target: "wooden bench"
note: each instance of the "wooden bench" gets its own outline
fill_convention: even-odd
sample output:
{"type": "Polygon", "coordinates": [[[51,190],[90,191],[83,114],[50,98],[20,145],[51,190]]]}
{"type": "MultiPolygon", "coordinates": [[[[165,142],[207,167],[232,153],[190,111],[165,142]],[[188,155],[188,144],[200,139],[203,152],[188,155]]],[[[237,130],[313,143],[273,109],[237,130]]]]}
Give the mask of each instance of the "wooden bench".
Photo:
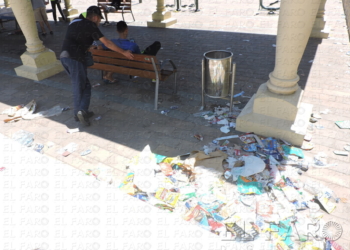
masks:
{"type": "MultiPolygon", "coordinates": [[[[124,13],[131,13],[133,18],[133,21],[135,21],[134,15],[133,15],[132,11],[132,7],[131,0],[122,0],[119,8],[114,12],[110,12],[113,13],[122,13],[123,22],[124,21],[125,21],[124,17],[124,13]]],[[[98,4],[98,5],[101,9],[103,11],[102,5],[110,5],[111,3],[111,1],[107,0],[97,0],[98,4]]]]}
{"type": "Polygon", "coordinates": [[[177,69],[174,63],[169,59],[165,60],[165,62],[161,65],[157,60],[156,56],[145,55],[141,54],[134,54],[134,59],[130,60],[120,54],[116,52],[103,50],[99,50],[93,47],[88,50],[92,53],[93,57],[94,65],[88,68],[101,70],[103,75],[103,71],[108,71],[120,74],[135,76],[152,79],[156,79],[154,107],[156,111],[158,106],[158,99],[159,81],[164,81],[168,78],[174,73],[174,87],[173,94],[177,94],[177,88],[176,77],[177,69]],[[172,65],[173,70],[165,70],[161,68],[168,62],[172,65]]]}

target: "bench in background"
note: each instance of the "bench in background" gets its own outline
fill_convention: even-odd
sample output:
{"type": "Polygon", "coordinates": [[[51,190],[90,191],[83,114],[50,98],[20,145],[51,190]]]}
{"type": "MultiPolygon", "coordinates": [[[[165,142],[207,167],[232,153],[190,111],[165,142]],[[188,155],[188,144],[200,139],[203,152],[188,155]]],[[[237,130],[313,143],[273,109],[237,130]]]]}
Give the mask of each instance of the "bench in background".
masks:
{"type": "MultiPolygon", "coordinates": [[[[132,7],[131,0],[122,0],[121,3],[120,7],[114,12],[110,12],[113,13],[122,13],[123,22],[124,21],[125,21],[124,17],[124,13],[131,13],[133,18],[133,21],[135,21],[134,15],[133,15],[132,11],[132,7]]],[[[111,1],[105,0],[98,0],[98,5],[103,11],[102,7],[102,3],[104,6],[105,4],[110,5],[111,3],[111,1]]]]}

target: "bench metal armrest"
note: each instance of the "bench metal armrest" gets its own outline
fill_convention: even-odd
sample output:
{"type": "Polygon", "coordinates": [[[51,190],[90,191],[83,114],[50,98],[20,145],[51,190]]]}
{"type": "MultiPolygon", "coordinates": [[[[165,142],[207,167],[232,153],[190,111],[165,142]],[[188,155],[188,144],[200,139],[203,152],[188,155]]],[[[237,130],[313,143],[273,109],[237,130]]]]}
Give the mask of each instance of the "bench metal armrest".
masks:
{"type": "MultiPolygon", "coordinates": [[[[165,59],[164,62],[168,62],[172,65],[174,73],[175,72],[177,72],[177,68],[173,61],[170,59],[165,59]]],[[[162,69],[163,67],[164,63],[163,65],[162,63],[162,69]]]]}

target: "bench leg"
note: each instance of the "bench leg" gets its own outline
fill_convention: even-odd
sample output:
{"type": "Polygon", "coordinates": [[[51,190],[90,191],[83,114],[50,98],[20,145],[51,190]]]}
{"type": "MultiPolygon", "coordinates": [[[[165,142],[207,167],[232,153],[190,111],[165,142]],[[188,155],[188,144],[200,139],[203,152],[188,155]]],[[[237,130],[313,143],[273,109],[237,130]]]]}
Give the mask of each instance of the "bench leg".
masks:
{"type": "Polygon", "coordinates": [[[159,78],[156,79],[155,95],[155,110],[157,110],[158,106],[158,97],[159,83],[159,78]]]}
{"type": "Polygon", "coordinates": [[[133,19],[134,23],[135,21],[135,20],[132,10],[131,12],[133,19]]]}
{"type": "Polygon", "coordinates": [[[201,101],[201,106],[200,110],[203,110],[205,107],[205,93],[204,89],[205,81],[205,66],[204,62],[205,63],[204,59],[202,59],[202,86],[201,101]]]}
{"type": "Polygon", "coordinates": [[[177,74],[175,71],[174,76],[175,80],[174,78],[175,81],[174,82],[174,95],[178,94],[177,93],[177,74]]]}

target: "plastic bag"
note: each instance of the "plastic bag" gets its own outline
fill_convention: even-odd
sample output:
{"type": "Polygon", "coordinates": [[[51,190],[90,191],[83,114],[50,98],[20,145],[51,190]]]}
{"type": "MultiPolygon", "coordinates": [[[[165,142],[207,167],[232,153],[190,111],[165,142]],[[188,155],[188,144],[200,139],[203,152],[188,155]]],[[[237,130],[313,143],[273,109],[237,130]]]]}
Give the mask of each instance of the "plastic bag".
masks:
{"type": "Polygon", "coordinates": [[[265,164],[263,160],[257,157],[253,156],[242,156],[241,159],[246,164],[242,167],[233,167],[232,170],[232,175],[237,177],[238,175],[243,176],[245,177],[262,172],[265,168],[266,165],[265,164]]]}
{"type": "Polygon", "coordinates": [[[30,120],[35,119],[49,117],[53,116],[57,115],[56,116],[61,114],[63,109],[61,106],[58,105],[48,110],[39,112],[34,114],[33,113],[29,113],[22,115],[22,118],[26,120],[30,120]]]}
{"type": "MultiPolygon", "coordinates": [[[[157,160],[154,154],[152,153],[149,145],[147,145],[140,154],[132,159],[129,166],[131,170],[134,174],[134,178],[133,182],[138,188],[145,192],[155,192],[159,186],[158,181],[155,175],[155,171],[153,170],[158,170],[159,168],[157,164],[157,160]]],[[[162,173],[163,177],[166,177],[163,175],[162,173]]]]}

